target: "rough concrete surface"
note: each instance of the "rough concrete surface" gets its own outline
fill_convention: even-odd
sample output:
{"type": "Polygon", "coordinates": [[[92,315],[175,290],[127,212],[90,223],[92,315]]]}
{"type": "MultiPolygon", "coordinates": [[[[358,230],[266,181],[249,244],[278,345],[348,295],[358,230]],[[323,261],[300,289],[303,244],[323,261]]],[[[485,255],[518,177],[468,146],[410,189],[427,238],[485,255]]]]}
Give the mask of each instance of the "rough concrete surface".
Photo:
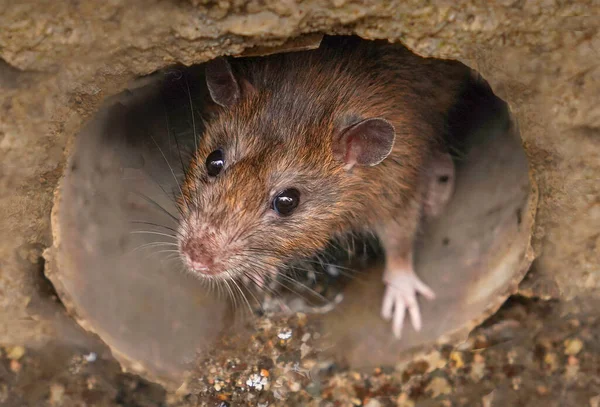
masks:
{"type": "Polygon", "coordinates": [[[533,243],[538,258],[522,288],[523,295],[567,300],[600,296],[600,38],[597,20],[600,10],[599,1],[515,0],[449,2],[312,0],[300,1],[187,1],[93,0],[84,2],[22,1],[1,0],[0,5],[0,295],[0,342],[7,345],[48,346],[46,341],[64,335],[64,329],[71,330],[73,340],[91,347],[89,338],[73,326],[57,304],[41,273],[43,248],[51,245],[50,220],[53,192],[62,172],[66,147],[103,99],[124,89],[130,80],[174,63],[194,64],[221,54],[237,54],[250,47],[276,45],[293,36],[311,32],[354,32],[367,38],[400,40],[421,55],[455,58],[480,71],[498,95],[508,101],[517,119],[540,197],[533,243]]]}

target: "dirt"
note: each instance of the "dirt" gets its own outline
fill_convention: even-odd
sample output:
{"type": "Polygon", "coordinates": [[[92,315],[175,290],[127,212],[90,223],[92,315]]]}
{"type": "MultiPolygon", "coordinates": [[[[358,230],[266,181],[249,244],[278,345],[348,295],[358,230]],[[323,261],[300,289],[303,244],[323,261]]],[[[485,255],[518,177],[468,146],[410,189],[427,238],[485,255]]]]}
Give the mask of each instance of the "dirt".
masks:
{"type": "MultiPolygon", "coordinates": [[[[92,353],[87,350],[48,345],[40,349],[3,347],[0,365],[0,406],[165,406],[180,407],[203,406],[397,406],[401,407],[450,406],[583,406],[596,407],[600,398],[600,317],[593,313],[572,313],[569,308],[557,302],[512,297],[497,314],[475,330],[466,342],[454,347],[442,346],[406,365],[395,368],[376,368],[368,372],[353,371],[315,359],[311,327],[302,325],[302,316],[262,324],[252,338],[234,338],[198,364],[198,374],[189,378],[177,394],[168,394],[160,387],[131,374],[122,373],[118,365],[109,355],[92,353]],[[273,357],[269,359],[255,357],[240,345],[248,345],[252,349],[269,348],[273,357]]],[[[594,304],[586,304],[585,309],[593,309],[594,304]]]]}

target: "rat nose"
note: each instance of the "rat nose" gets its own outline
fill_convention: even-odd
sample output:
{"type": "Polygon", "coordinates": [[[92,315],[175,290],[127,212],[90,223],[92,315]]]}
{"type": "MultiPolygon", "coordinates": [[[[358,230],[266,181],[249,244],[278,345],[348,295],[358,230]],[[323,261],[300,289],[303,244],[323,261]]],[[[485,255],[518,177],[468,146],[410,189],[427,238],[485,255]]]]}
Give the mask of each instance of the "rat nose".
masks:
{"type": "Polygon", "coordinates": [[[212,273],[214,266],[214,256],[204,243],[197,239],[192,239],[187,240],[183,246],[182,250],[189,267],[195,271],[202,272],[209,274],[214,274],[212,273]]]}

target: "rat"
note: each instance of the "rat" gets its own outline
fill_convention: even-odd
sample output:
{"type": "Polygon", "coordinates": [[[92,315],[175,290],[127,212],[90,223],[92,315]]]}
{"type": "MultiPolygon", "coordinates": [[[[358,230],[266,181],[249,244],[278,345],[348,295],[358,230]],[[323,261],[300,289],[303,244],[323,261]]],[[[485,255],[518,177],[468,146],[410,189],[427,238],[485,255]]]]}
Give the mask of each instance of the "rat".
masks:
{"type": "Polygon", "coordinates": [[[385,253],[384,286],[381,316],[391,322],[393,334],[400,338],[407,312],[416,331],[422,326],[418,295],[434,300],[435,292],[416,275],[413,260],[415,240],[424,217],[437,215],[451,196],[454,177],[452,159],[444,149],[448,113],[472,79],[473,72],[460,62],[419,57],[400,44],[381,40],[365,40],[355,36],[325,36],[318,49],[238,59],[219,57],[205,64],[205,79],[210,98],[215,107],[205,123],[183,182],[178,200],[181,216],[178,228],[178,245],[181,258],[189,272],[202,279],[232,282],[244,278],[260,287],[292,260],[313,255],[324,248],[331,239],[353,231],[373,233],[379,238],[385,253]]]}

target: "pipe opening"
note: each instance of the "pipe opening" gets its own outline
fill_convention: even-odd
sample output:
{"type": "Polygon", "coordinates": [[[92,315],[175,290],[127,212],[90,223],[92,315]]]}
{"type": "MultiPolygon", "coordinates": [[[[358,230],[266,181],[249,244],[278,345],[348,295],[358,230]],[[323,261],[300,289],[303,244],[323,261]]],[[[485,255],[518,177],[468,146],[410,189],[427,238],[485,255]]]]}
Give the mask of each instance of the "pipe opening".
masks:
{"type": "MultiPolygon", "coordinates": [[[[454,193],[437,216],[425,220],[416,243],[415,264],[417,275],[437,293],[434,302],[419,298],[424,328],[417,333],[406,320],[401,340],[394,339],[390,323],[380,317],[384,286],[382,282],[383,251],[377,239],[360,235],[334,242],[314,256],[286,262],[286,272],[260,290],[245,289],[257,285],[252,281],[231,281],[226,284],[206,284],[185,270],[178,244],[180,210],[178,206],[185,174],[190,171],[193,154],[215,107],[206,85],[203,65],[186,68],[173,66],[133,84],[128,90],[109,99],[78,137],[58,193],[53,228],[61,243],[55,248],[56,270],[51,277],[58,292],[85,327],[97,333],[126,367],[165,382],[179,382],[190,363],[215,351],[258,358],[266,355],[246,353],[256,327],[298,322],[297,313],[305,314],[311,328],[331,347],[312,354],[317,360],[335,359],[354,367],[392,365],[435,342],[464,335],[496,310],[514,290],[529,266],[528,252],[534,209],[527,160],[508,108],[484,82],[465,89],[458,103],[449,111],[447,140],[454,166],[454,193]],[[222,347],[227,338],[237,335],[241,338],[233,348],[222,347]]],[[[442,187],[453,180],[445,173],[435,180],[442,187]]],[[[291,336],[305,328],[290,326],[291,336]]],[[[278,335],[288,335],[281,328],[278,335]]]]}

